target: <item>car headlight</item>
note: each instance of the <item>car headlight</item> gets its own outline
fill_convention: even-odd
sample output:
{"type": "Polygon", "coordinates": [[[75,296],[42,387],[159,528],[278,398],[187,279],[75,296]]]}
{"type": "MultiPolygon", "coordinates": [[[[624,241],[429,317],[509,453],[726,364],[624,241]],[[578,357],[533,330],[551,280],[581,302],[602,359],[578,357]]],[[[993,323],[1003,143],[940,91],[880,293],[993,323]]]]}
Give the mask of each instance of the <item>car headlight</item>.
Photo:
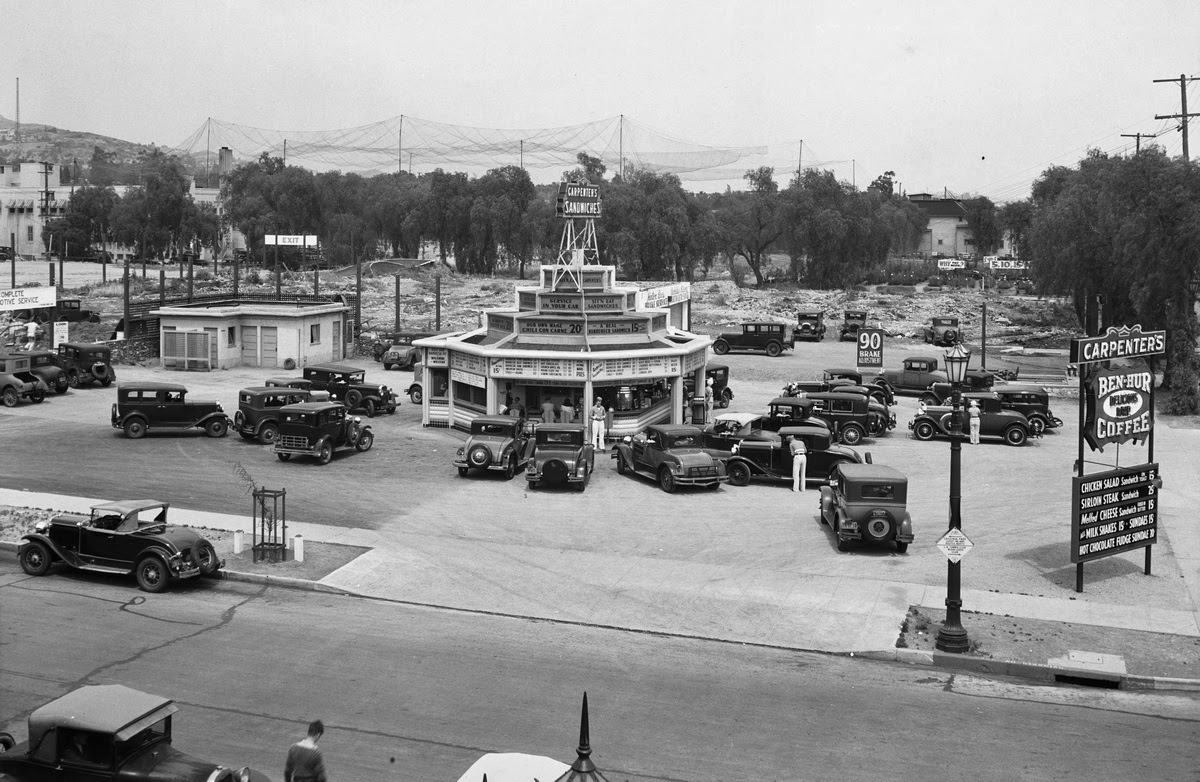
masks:
{"type": "Polygon", "coordinates": [[[47,533],[49,529],[49,522],[45,521],[38,521],[34,526],[34,530],[36,533],[43,534],[47,533]]]}

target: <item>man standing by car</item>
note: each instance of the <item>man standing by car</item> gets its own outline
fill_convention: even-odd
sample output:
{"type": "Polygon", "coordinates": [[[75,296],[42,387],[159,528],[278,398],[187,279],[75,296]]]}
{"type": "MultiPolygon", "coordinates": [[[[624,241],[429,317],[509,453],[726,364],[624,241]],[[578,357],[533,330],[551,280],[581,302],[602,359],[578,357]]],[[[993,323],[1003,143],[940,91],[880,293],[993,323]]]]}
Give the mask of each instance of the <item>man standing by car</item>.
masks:
{"type": "Polygon", "coordinates": [[[315,720],[309,724],[307,738],[289,747],[284,772],[284,782],[328,782],[321,752],[317,744],[323,734],[324,727],[321,720],[315,720]]]}
{"type": "Polygon", "coordinates": [[[968,411],[969,419],[970,444],[979,444],[980,440],[980,412],[978,404],[973,398],[970,402],[968,411]]]}
{"type": "Polygon", "coordinates": [[[602,402],[601,397],[596,397],[594,404],[590,409],[591,429],[591,442],[595,450],[605,450],[604,441],[606,412],[602,402]]]}
{"type": "Polygon", "coordinates": [[[806,478],[807,446],[799,436],[791,436],[789,446],[793,462],[793,492],[805,492],[806,478]]]}

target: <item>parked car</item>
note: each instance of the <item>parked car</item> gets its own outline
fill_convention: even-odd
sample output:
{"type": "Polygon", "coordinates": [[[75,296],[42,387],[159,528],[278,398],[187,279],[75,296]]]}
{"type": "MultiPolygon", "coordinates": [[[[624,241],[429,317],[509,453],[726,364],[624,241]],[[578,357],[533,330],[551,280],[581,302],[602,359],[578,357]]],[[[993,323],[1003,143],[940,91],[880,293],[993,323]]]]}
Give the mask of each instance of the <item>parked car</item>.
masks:
{"type": "Polygon", "coordinates": [[[616,459],[618,474],[633,473],[657,481],[664,492],[673,493],[681,486],[699,486],[715,489],[728,480],[723,462],[703,448],[703,432],[699,427],[682,425],[652,425],[644,431],[617,443],[610,457],[616,459]]]}
{"type": "Polygon", "coordinates": [[[816,310],[802,310],[797,312],[797,324],[794,330],[795,339],[805,339],[817,341],[823,340],[827,330],[824,320],[825,315],[824,311],[816,310]]]}
{"type": "Polygon", "coordinates": [[[420,360],[420,349],[410,347],[415,340],[432,336],[436,336],[436,332],[414,331],[393,331],[381,333],[372,346],[372,352],[374,360],[384,363],[384,370],[389,369],[389,363],[404,363],[407,357],[407,365],[398,368],[409,369],[415,363],[420,360]],[[415,357],[409,357],[409,347],[415,352],[415,357]],[[385,358],[391,353],[391,358],[385,358]]]}
{"type": "Polygon", "coordinates": [[[58,344],[58,365],[66,372],[69,386],[75,389],[86,383],[98,382],[105,387],[110,386],[116,378],[111,359],[111,350],[107,345],[100,343],[76,343],[69,342],[58,344]]]}
{"type": "Polygon", "coordinates": [[[813,418],[812,414],[814,406],[813,401],[808,398],[806,392],[798,395],[788,395],[775,398],[768,405],[768,410],[762,421],[763,429],[773,432],[778,432],[782,427],[803,424],[818,423],[828,429],[828,424],[822,419],[813,418]]]}
{"type": "Polygon", "coordinates": [[[791,325],[774,322],[759,321],[743,323],[741,332],[731,332],[721,333],[714,341],[712,347],[714,354],[723,355],[731,351],[765,351],[769,357],[778,357],[785,350],[791,350],[794,346],[794,333],[791,325]]]}
{"type": "Polygon", "coordinates": [[[866,327],[868,312],[853,310],[844,312],[843,319],[839,332],[839,341],[856,341],[860,330],[866,327]]]}
{"type": "Polygon", "coordinates": [[[843,462],[832,468],[827,485],[821,487],[819,505],[820,521],[830,526],[836,536],[838,551],[847,551],[853,541],[865,541],[881,544],[894,540],[897,552],[904,553],[914,538],[911,518],[906,506],[907,478],[895,468],[884,465],[843,462]]]}
{"type": "Polygon", "coordinates": [[[141,589],[148,592],[162,592],[173,582],[211,574],[223,566],[211,544],[194,529],[167,524],[168,503],[151,500],[128,500],[98,504],[92,507],[90,515],[62,514],[36,524],[33,532],[23,536],[19,547],[18,558],[23,570],[33,576],[45,575],[53,564],[61,562],[75,569],[109,573],[134,574],[141,589]]]}
{"type": "Polygon", "coordinates": [[[1007,383],[994,386],[991,390],[999,397],[1002,407],[1020,412],[1028,419],[1031,432],[1037,435],[1043,434],[1046,430],[1060,428],[1064,422],[1052,413],[1049,404],[1049,394],[1045,388],[1031,384],[1007,383]]]}
{"type": "Polygon", "coordinates": [[[808,393],[807,398],[813,403],[812,416],[825,420],[836,437],[845,445],[857,445],[865,437],[879,437],[895,426],[895,415],[886,407],[866,394],[835,391],[808,393]]]}
{"type": "Polygon", "coordinates": [[[582,493],[586,488],[588,478],[594,469],[594,446],[589,442],[585,426],[581,424],[542,424],[536,427],[526,471],[527,482],[530,488],[536,488],[544,483],[567,483],[582,493]]]}
{"type": "Polygon", "coordinates": [[[476,416],[472,423],[468,439],[457,451],[454,462],[461,477],[467,477],[470,468],[502,471],[509,480],[528,465],[533,445],[532,436],[537,427],[536,423],[522,418],[503,415],[476,416]]]}
{"type": "Polygon", "coordinates": [[[843,462],[862,462],[862,457],[854,449],[836,444],[828,428],[817,422],[783,427],[776,434],[766,439],[746,439],[734,445],[726,462],[726,469],[731,485],[745,486],[754,478],[792,481],[792,459],[789,438],[797,437],[803,441],[808,451],[805,472],[806,483],[825,481],[834,466],[843,462]]]}
{"type": "MultiPolygon", "coordinates": [[[[714,408],[726,409],[734,398],[734,393],[729,386],[730,370],[728,366],[724,364],[709,362],[706,367],[706,379],[713,380],[714,408]]],[[[689,373],[684,379],[685,394],[689,398],[695,395],[695,385],[689,373]]]]}
{"type": "Polygon", "coordinates": [[[938,369],[939,361],[936,357],[924,356],[905,357],[901,369],[884,369],[871,379],[872,384],[888,386],[893,394],[903,392],[921,394],[934,382],[947,382],[947,375],[938,369]]]}
{"type": "Polygon", "coordinates": [[[363,424],[360,418],[348,415],[346,405],[331,401],[311,401],[286,406],[280,409],[279,432],[272,449],[280,461],[288,461],[294,456],[314,456],[321,465],[329,464],[336,450],[349,449],[364,452],[372,449],[374,437],[371,427],[363,424]]]}
{"type": "Polygon", "coordinates": [[[764,427],[764,418],[761,414],[726,412],[714,417],[713,421],[703,428],[703,447],[714,450],[722,457],[728,454],[736,444],[748,439],[763,440],[776,439],[772,431],[764,427]]]}
{"type": "Polygon", "coordinates": [[[313,380],[301,377],[269,377],[264,382],[264,387],[274,387],[291,388],[312,391],[314,387],[313,380]]]}
{"type": "Polygon", "coordinates": [[[837,390],[833,386],[851,385],[867,388],[871,395],[884,404],[889,406],[896,403],[892,389],[889,385],[872,383],[870,377],[865,377],[861,371],[855,368],[834,367],[824,369],[822,373],[823,381],[832,387],[818,390],[837,390]]]}
{"type": "Polygon", "coordinates": [[[69,390],[70,386],[66,372],[59,366],[56,352],[49,350],[29,350],[16,353],[30,358],[31,372],[44,381],[49,389],[60,395],[65,393],[69,390]]]}
{"type": "Polygon", "coordinates": [[[281,409],[287,405],[310,401],[324,401],[330,399],[327,392],[283,386],[248,387],[239,391],[238,402],[239,406],[234,416],[233,427],[244,440],[258,439],[261,443],[269,445],[273,444],[278,435],[281,409]]]}
{"type": "Polygon", "coordinates": [[[27,718],[27,740],[17,745],[8,733],[0,733],[0,779],[13,782],[130,782],[137,780],[156,782],[269,782],[269,776],[247,767],[234,768],[198,759],[173,747],[173,716],[180,708],[171,700],[132,689],[123,685],[81,686],[32,711],[27,718]]]}
{"type": "Polygon", "coordinates": [[[122,429],[128,439],[141,439],[149,430],[182,431],[193,428],[202,429],[209,437],[225,437],[232,422],[225,413],[221,404],[215,401],[188,401],[186,387],[178,384],[154,382],[118,384],[117,402],[112,405],[111,423],[114,428],[122,429]]]}
{"type": "Polygon", "coordinates": [[[21,399],[27,399],[35,403],[42,403],[50,389],[44,381],[32,372],[31,361],[27,355],[0,355],[0,402],[6,407],[15,407],[21,399]]]}
{"type": "MultiPolygon", "coordinates": [[[[1001,386],[995,386],[996,375],[986,370],[968,370],[964,379],[963,392],[995,390],[1001,386]]],[[[953,394],[953,385],[948,382],[934,382],[920,395],[919,400],[927,406],[932,405],[949,405],[953,394]]]]}
{"type": "Polygon", "coordinates": [[[100,323],[99,313],[82,308],[81,298],[58,299],[56,305],[18,310],[13,313],[14,319],[25,321],[32,320],[40,324],[45,324],[55,322],[83,322],[100,323]]]}
{"type": "MultiPolygon", "coordinates": [[[[1024,445],[1030,437],[1040,437],[1040,433],[1035,432],[1028,419],[1020,412],[1002,407],[1000,400],[993,392],[970,392],[962,394],[964,407],[961,411],[961,425],[964,438],[969,431],[968,416],[966,406],[974,399],[980,408],[980,438],[1002,438],[1006,444],[1016,446],[1024,445]]],[[[931,440],[938,436],[950,436],[952,410],[951,406],[926,406],[924,411],[913,418],[908,426],[918,440],[931,440]]]]}
{"type": "Polygon", "coordinates": [[[962,333],[959,326],[959,319],[954,317],[934,317],[922,327],[924,342],[942,346],[951,346],[962,340],[962,333]]]}
{"type": "Polygon", "coordinates": [[[311,382],[313,390],[321,390],[329,392],[332,399],[343,402],[349,410],[363,409],[368,418],[374,417],[375,413],[381,410],[393,415],[400,403],[397,394],[385,385],[365,382],[365,370],[354,366],[341,364],[323,364],[304,367],[302,376],[311,382]]]}
{"type": "Polygon", "coordinates": [[[409,396],[410,400],[414,405],[418,405],[422,404],[423,398],[423,389],[421,381],[423,364],[419,362],[413,366],[413,372],[414,380],[403,393],[409,396]]]}

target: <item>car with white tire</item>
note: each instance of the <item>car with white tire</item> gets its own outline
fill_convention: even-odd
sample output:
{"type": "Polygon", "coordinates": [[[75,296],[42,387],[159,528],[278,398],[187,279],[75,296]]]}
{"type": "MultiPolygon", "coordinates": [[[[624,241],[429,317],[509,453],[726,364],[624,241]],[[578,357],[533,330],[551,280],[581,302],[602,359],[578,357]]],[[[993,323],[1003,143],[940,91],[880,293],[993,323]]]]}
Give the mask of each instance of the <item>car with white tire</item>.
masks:
{"type": "Polygon", "coordinates": [[[110,386],[117,377],[112,365],[111,348],[103,343],[81,343],[67,342],[59,344],[57,351],[57,364],[67,375],[68,385],[72,388],[78,388],[93,383],[106,387],[110,386]]]}
{"type": "Polygon", "coordinates": [[[909,545],[914,539],[911,517],[906,506],[908,480],[905,475],[890,466],[867,463],[841,462],[832,469],[827,483],[820,488],[819,511],[820,522],[829,526],[836,538],[837,550],[845,552],[856,542],[867,542],[881,545],[894,542],[897,553],[905,553],[909,545]]]}
{"type": "Polygon", "coordinates": [[[456,452],[454,463],[460,477],[467,477],[472,469],[503,472],[505,478],[510,479],[528,464],[533,448],[533,436],[538,428],[537,422],[518,417],[503,415],[486,415],[476,417],[471,423],[471,429],[466,442],[456,452]]]}

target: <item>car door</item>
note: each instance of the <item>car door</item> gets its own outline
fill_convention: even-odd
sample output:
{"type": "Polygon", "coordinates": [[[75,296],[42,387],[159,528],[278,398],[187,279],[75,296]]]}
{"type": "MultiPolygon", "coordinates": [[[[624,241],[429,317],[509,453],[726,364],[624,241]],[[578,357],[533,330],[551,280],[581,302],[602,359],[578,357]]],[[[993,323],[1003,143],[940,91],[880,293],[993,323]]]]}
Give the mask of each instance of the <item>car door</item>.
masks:
{"type": "Polygon", "coordinates": [[[87,525],[80,529],[80,556],[91,564],[103,567],[130,567],[133,554],[128,552],[130,542],[129,535],[104,526],[87,525]]]}

